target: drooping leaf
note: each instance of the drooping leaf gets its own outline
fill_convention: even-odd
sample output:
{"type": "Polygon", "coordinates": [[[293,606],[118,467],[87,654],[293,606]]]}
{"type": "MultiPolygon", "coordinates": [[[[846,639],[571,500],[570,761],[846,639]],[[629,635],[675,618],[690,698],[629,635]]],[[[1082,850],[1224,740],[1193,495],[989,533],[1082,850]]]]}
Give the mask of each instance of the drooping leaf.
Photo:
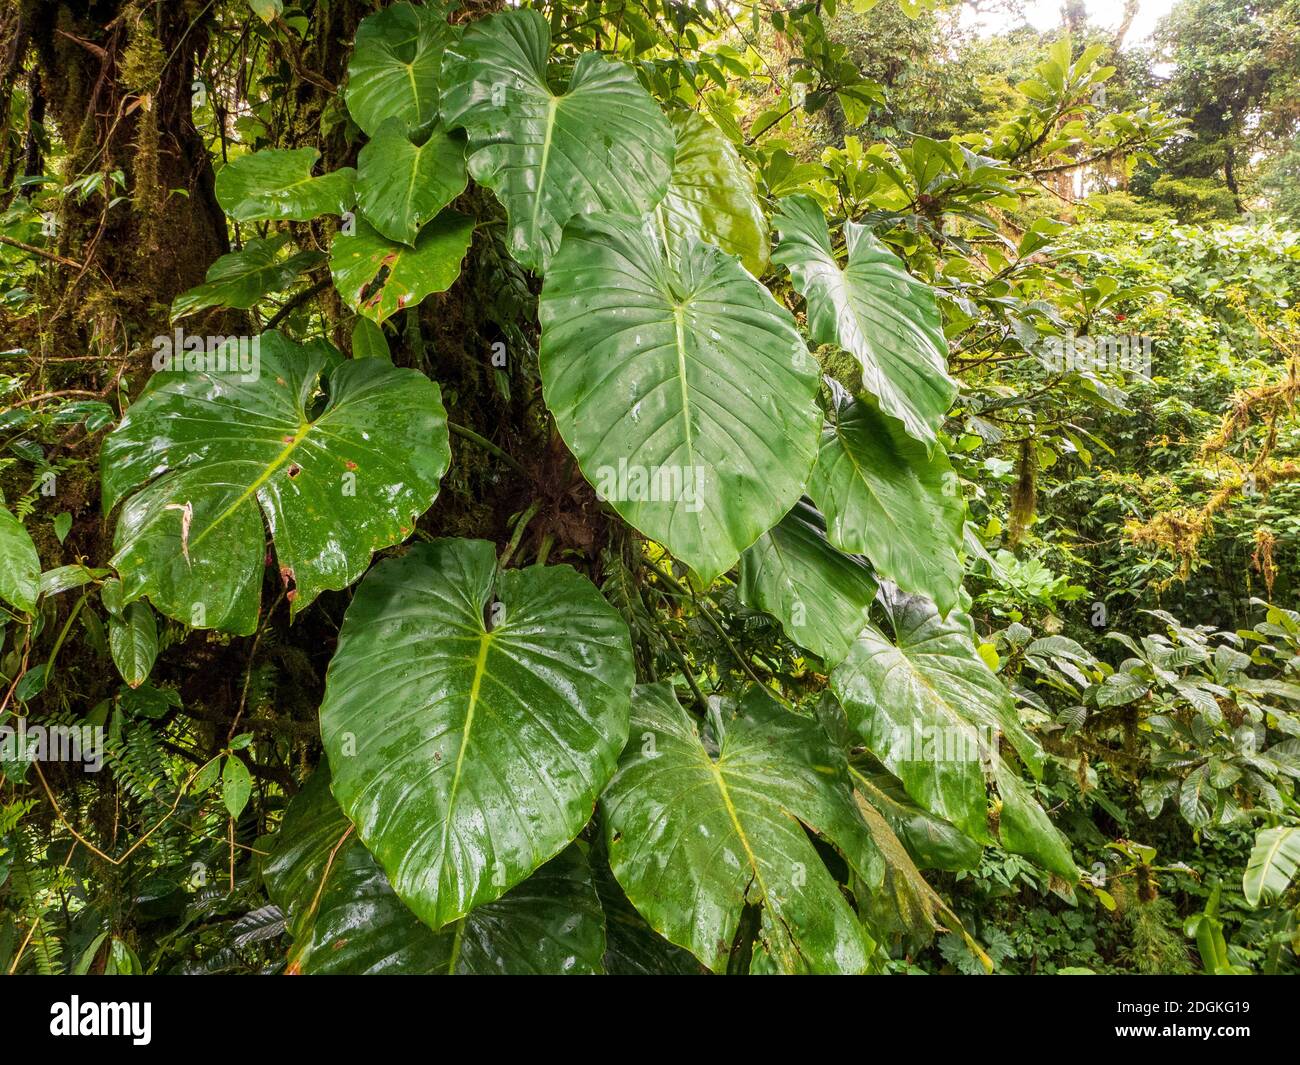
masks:
{"type": "Polygon", "coordinates": [[[320,153],[316,148],[266,149],[238,157],[221,168],[216,177],[215,194],[226,214],[238,221],[271,220],[309,220],[322,215],[340,215],[351,208],[355,199],[354,185],[356,174],[352,168],[345,168],[317,177],[312,172],[320,153]]]}
{"type": "Polygon", "coordinates": [[[388,119],[398,119],[405,131],[416,131],[432,122],[438,114],[438,78],[444,51],[454,32],[447,21],[447,4],[413,5],[402,1],[366,17],[358,27],[342,95],[352,119],[368,135],[373,137],[388,119]]]}
{"type": "Polygon", "coordinates": [[[707,581],[725,571],[799,500],[813,456],[820,417],[815,404],[817,369],[789,314],[735,260],[711,246],[693,242],[675,264],[666,262],[662,248],[634,220],[592,215],[572,221],[544,284],[539,312],[542,325],[540,367],[546,401],[586,477],[625,520],[666,547],[707,581]]]}
{"type": "Polygon", "coordinates": [[[494,548],[486,541],[438,540],[381,563],[364,579],[349,608],[329,670],[321,713],[322,738],[334,773],[333,792],[406,903],[435,930],[498,897],[567,845],[589,819],[597,796],[611,775],[626,736],[633,663],[627,626],[586,579],[564,565],[497,572],[494,548]]]}
{"type": "Polygon", "coordinates": [[[920,868],[954,871],[973,869],[978,866],[983,850],[982,845],[959,832],[955,827],[916,804],[896,777],[879,768],[858,762],[851,762],[850,771],[855,789],[884,817],[920,868]]]}
{"type": "Polygon", "coordinates": [[[464,191],[467,183],[464,142],[436,125],[418,146],[409,139],[400,120],[395,118],[385,122],[359,153],[356,188],[359,207],[366,220],[386,239],[413,245],[421,227],[464,191]]]}
{"type": "Polygon", "coordinates": [[[730,141],[717,128],[696,112],[678,112],[671,118],[675,139],[675,151],[672,174],[666,195],[654,209],[653,220],[673,256],[679,256],[692,237],[716,245],[728,253],[739,257],[744,267],[757,277],[766,271],[769,255],[768,227],[761,208],[753,176],[730,141]]]}
{"type": "Polygon", "coordinates": [[[741,557],[739,595],[744,605],[774,614],[791,640],[812,651],[832,666],[843,660],[858,633],[866,623],[878,588],[870,566],[862,559],[841,553],[827,542],[822,517],[815,509],[801,500],[782,521],[760,537],[741,557]]]}
{"type": "Polygon", "coordinates": [[[814,721],[797,716],[756,691],[744,701],[739,715],[728,721],[715,758],[667,684],[639,686],[634,694],[630,743],[601,802],[611,867],[630,901],[661,935],[687,948],[714,972],[725,971],[746,905],[762,907],[751,969],[761,971],[850,973],[863,971],[871,948],[859,922],[804,831],[805,825],[833,840],[854,863],[875,852],[853,800],[843,759],[814,721]]]}
{"type": "Polygon", "coordinates": [[[290,915],[293,938],[289,969],[306,975],[357,974],[575,974],[600,972],[605,944],[602,913],[581,848],[573,844],[496,902],[483,905],[467,917],[435,933],[400,901],[374,857],[366,850],[329,791],[329,766],[321,765],[290,805],[264,872],[270,894],[290,915]]]}
{"type": "Polygon", "coordinates": [[[854,791],[861,816],[881,857],[879,864],[879,879],[867,882],[871,892],[868,904],[878,923],[901,928],[915,936],[928,937],[937,931],[964,932],[961,922],[951,908],[926,880],[881,811],[868,801],[861,790],[854,791]]]}
{"type": "Polygon", "coordinates": [[[906,272],[901,262],[863,226],[847,221],[843,229],[848,250],[848,266],[842,269],[835,258],[825,216],[812,198],[799,193],[781,201],[781,211],[772,221],[781,238],[772,260],[788,268],[796,288],[806,299],[810,332],[819,343],[837,344],[856,357],[863,367],[863,387],[878,399],[882,411],[901,422],[907,434],[924,444],[928,453],[936,444],[936,432],[956,394],[958,385],[947,374],[947,348],[934,290],[906,272]]]}
{"type": "Polygon", "coordinates": [[[828,542],[846,553],[867,555],[880,576],[896,582],[903,590],[927,596],[946,614],[956,604],[963,574],[960,556],[966,507],[957,475],[939,446],[928,457],[925,448],[903,433],[898,422],[882,414],[869,398],[838,402],[831,419],[823,428],[819,452],[808,487],[808,494],[825,516],[828,542]]]}
{"type": "Polygon", "coordinates": [[[889,591],[882,595],[895,640],[871,624],[864,628],[844,662],[831,674],[832,687],[854,728],[872,754],[903,782],[909,794],[926,809],[948,821],[977,842],[989,842],[984,762],[996,758],[1000,736],[1005,735],[1035,772],[1041,772],[1042,751],[1020,724],[1013,698],[976,652],[964,615],[955,610],[945,621],[927,599],[889,591]]]}
{"type": "Polygon", "coordinates": [[[351,336],[351,350],[353,358],[378,358],[391,362],[391,353],[383,327],[363,316],[355,316],[351,336]]]}
{"type": "Polygon", "coordinates": [[[1046,812],[1007,763],[999,759],[994,768],[994,776],[1002,802],[998,825],[998,839],[1005,850],[1027,856],[1040,866],[1072,882],[1078,880],[1078,871],[1072,858],[1069,841],[1052,823],[1046,812]]]}
{"type": "Polygon", "coordinates": [[[27,614],[34,614],[36,601],[40,589],[41,569],[37,551],[24,525],[7,508],[0,506],[0,598],[27,614]]]}
{"type": "Polygon", "coordinates": [[[283,259],[278,256],[288,240],[287,233],[268,239],[250,238],[242,249],[222,256],[208,269],[204,283],[177,296],[171,307],[171,320],[175,320],[211,307],[251,308],[268,294],[284,290],[291,286],[300,274],[313,267],[324,259],[320,252],[302,251],[283,259]]]}
{"type": "Polygon", "coordinates": [[[580,55],[565,93],[553,94],[546,76],[551,34],[544,16],[534,10],[508,10],[471,24],[457,43],[448,48],[442,76],[442,117],[448,128],[464,127],[469,135],[469,169],[476,182],[493,190],[508,212],[508,243],[516,259],[526,267],[544,271],[559,244],[563,227],[575,215],[605,211],[639,217],[651,210],[666,193],[672,169],[674,145],[670,124],[629,67],[592,51],[580,55]]]}
{"type": "Polygon", "coordinates": [[[446,419],[437,385],[421,374],[371,359],[345,361],[327,344],[296,345],[275,331],[261,335],[251,372],[169,371],[159,374],[104,444],[101,456],[104,509],[109,512],[130,493],[118,521],[112,563],[122,578],[126,601],[147,596],[162,613],[198,628],[213,627],[241,634],[252,633],[257,625],[266,538],[259,505],[271,530],[280,574],[292,590],[291,609],[294,615],[324,590],[345,588],[365,570],[374,551],[401,541],[434,499],[450,458],[446,419]],[[393,441],[418,442],[419,446],[394,447],[393,441]]]}
{"type": "Polygon", "coordinates": [[[123,680],[132,688],[137,688],[148,678],[159,650],[157,628],[152,610],[144,602],[133,602],[126,605],[120,618],[110,617],[108,624],[109,645],[112,658],[123,680]]]}
{"type": "Polygon", "coordinates": [[[1243,877],[1243,893],[1248,904],[1255,908],[1262,902],[1271,903],[1281,898],[1300,870],[1300,828],[1293,826],[1278,826],[1261,830],[1257,835],[1243,877]]]}
{"type": "Polygon", "coordinates": [[[418,305],[428,294],[447,290],[459,275],[462,261],[472,241],[474,223],[472,218],[451,210],[445,210],[421,229],[413,246],[390,241],[359,217],[355,223],[355,233],[336,235],[330,254],[330,268],[335,286],[346,303],[355,310],[378,324],[400,310],[418,305]]]}

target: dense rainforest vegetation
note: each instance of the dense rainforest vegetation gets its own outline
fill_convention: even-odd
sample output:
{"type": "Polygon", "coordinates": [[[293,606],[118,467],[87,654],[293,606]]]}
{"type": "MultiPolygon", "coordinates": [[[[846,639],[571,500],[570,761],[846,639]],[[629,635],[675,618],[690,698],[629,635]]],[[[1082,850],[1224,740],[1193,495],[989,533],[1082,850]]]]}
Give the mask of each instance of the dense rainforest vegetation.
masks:
{"type": "Polygon", "coordinates": [[[0,973],[148,973],[1296,973],[1300,926],[1300,4],[1295,0],[1177,0],[1149,38],[1128,40],[1140,3],[1066,4],[1049,32],[1030,28],[1013,0],[582,0],[539,3],[337,0],[2,0],[0,41],[0,973]]]}

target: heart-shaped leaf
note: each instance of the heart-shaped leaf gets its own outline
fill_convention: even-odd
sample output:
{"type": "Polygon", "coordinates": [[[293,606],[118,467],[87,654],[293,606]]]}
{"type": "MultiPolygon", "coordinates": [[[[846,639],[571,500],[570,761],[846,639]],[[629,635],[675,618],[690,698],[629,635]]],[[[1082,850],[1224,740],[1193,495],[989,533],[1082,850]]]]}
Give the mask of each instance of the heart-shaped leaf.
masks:
{"type": "Polygon", "coordinates": [[[538,310],[542,324],[540,366],[545,396],[560,432],[595,489],[632,525],[661,543],[708,581],[725,571],[799,500],[813,457],[820,417],[815,401],[818,371],[790,315],[731,257],[709,245],[694,242],[670,265],[660,244],[632,219],[589,215],[572,221],[547,276],[538,310]]]}
{"type": "Polygon", "coordinates": [[[633,663],[627,626],[586,579],[565,565],[498,572],[493,546],[485,541],[437,540],[377,566],[361,584],[347,613],[329,669],[321,715],[322,738],[334,775],[333,792],[404,901],[435,930],[499,897],[566,846],[590,818],[595,800],[612,774],[626,736],[633,663]]]}
{"type": "Polygon", "coordinates": [[[285,290],[293,284],[301,273],[317,265],[324,257],[317,251],[301,251],[281,260],[279,255],[288,240],[287,234],[267,239],[252,238],[247,241],[242,249],[220,256],[208,270],[204,283],[176,297],[171,307],[171,320],[175,320],[211,307],[251,308],[268,294],[285,290]]]}
{"type": "Polygon", "coordinates": [[[270,896],[289,914],[293,941],[289,970],[305,974],[505,974],[514,975],[600,973],[605,942],[602,911],[580,846],[572,845],[504,896],[435,934],[400,901],[377,862],[362,844],[329,791],[329,767],[322,764],[291,803],[264,871],[270,896]]]}
{"type": "Polygon", "coordinates": [[[638,686],[633,697],[631,741],[601,802],[611,867],[629,899],[658,932],[690,950],[713,972],[725,971],[745,907],[762,907],[750,971],[852,973],[864,970],[870,948],[858,920],[806,834],[805,824],[842,848],[856,869],[875,859],[874,847],[854,803],[844,760],[815,722],[787,711],[756,690],[747,697],[710,754],[695,722],[677,701],[669,685],[638,686]]]}
{"type": "Polygon", "coordinates": [[[893,773],[921,806],[948,821],[974,840],[991,843],[984,767],[998,758],[1000,738],[1005,735],[1035,773],[1042,772],[1042,750],[1021,726],[1012,696],[977,653],[970,635],[970,618],[956,610],[943,620],[930,601],[886,588],[881,596],[894,634],[894,642],[873,625],[865,626],[843,663],[831,673],[831,685],[853,728],[871,753],[893,773]]]}
{"type": "Polygon", "coordinates": [[[924,446],[905,435],[899,422],[882,414],[870,398],[838,402],[823,430],[820,449],[807,491],[825,517],[829,542],[844,552],[865,554],[881,576],[897,583],[903,590],[929,596],[945,614],[956,604],[963,574],[960,552],[966,508],[958,477],[941,448],[928,455],[924,446]]]}
{"type": "Polygon", "coordinates": [[[367,221],[385,238],[413,245],[421,227],[464,191],[467,184],[464,141],[435,126],[420,145],[408,139],[400,119],[386,121],[359,153],[356,186],[359,207],[367,221]]]}
{"type": "Polygon", "coordinates": [[[6,508],[0,506],[0,598],[27,614],[33,614],[40,586],[41,568],[37,551],[24,525],[6,508]]]}
{"type": "Polygon", "coordinates": [[[396,118],[408,132],[417,130],[434,120],[438,112],[438,77],[445,47],[454,34],[446,18],[447,4],[415,5],[406,2],[394,4],[365,18],[358,27],[343,94],[350,116],[367,135],[374,136],[388,119],[396,118]]]}
{"type": "Polygon", "coordinates": [[[458,43],[448,47],[442,78],[442,117],[448,127],[465,127],[470,139],[469,169],[476,182],[492,189],[506,208],[509,221],[508,245],[521,265],[543,271],[559,244],[563,227],[574,215],[604,211],[639,217],[652,209],[665,194],[672,170],[674,142],[670,124],[629,67],[590,51],[579,57],[565,93],[557,95],[549,88],[546,68],[551,36],[545,18],[536,10],[508,10],[469,25],[458,43]]]}
{"type": "Polygon", "coordinates": [[[472,241],[474,223],[472,218],[446,209],[423,228],[412,246],[390,241],[359,217],[355,223],[355,233],[337,235],[330,252],[330,268],[335,286],[348,305],[378,324],[400,310],[418,305],[427,295],[448,289],[459,275],[462,261],[472,241]]]}
{"type": "Polygon", "coordinates": [[[788,268],[796,289],[806,298],[809,328],[816,342],[839,345],[857,358],[863,367],[863,387],[877,398],[883,411],[902,422],[907,433],[932,449],[945,414],[956,395],[957,385],[947,374],[947,348],[934,289],[908,274],[899,259],[860,224],[844,223],[849,265],[841,269],[834,255],[825,216],[810,196],[799,194],[781,200],[781,210],[773,222],[781,238],[772,260],[788,268]]]}
{"type": "Polygon", "coordinates": [[[663,200],[654,208],[654,220],[673,256],[680,255],[683,245],[695,237],[739,257],[744,267],[757,277],[766,271],[769,257],[768,227],[759,202],[753,176],[730,141],[711,122],[694,112],[675,112],[671,118],[675,139],[675,153],[671,180],[663,200]]]}
{"type": "Polygon", "coordinates": [[[215,191],[218,201],[229,216],[239,221],[268,220],[308,220],[326,214],[341,215],[351,208],[355,200],[355,170],[344,168],[315,178],[311,174],[320,153],[314,148],[297,149],[266,149],[238,157],[227,164],[216,174],[215,191]]]}
{"type": "Polygon", "coordinates": [[[822,515],[802,500],[780,523],[761,536],[741,557],[739,595],[744,605],[771,613],[779,620],[790,639],[820,656],[829,665],[838,665],[867,621],[878,588],[870,566],[861,558],[844,554],[827,543],[822,515]]]}
{"type": "Polygon", "coordinates": [[[112,564],[122,577],[126,601],[147,595],[160,612],[198,628],[214,627],[241,634],[252,633],[257,625],[266,537],[259,505],[273,534],[280,573],[291,589],[291,612],[296,614],[323,590],[345,588],[365,570],[374,551],[401,541],[435,498],[450,457],[446,419],[437,385],[421,374],[372,359],[346,361],[328,344],[297,345],[275,331],[260,336],[248,372],[223,372],[211,363],[231,350],[229,345],[191,370],[172,370],[158,375],[103,446],[101,464],[105,512],[134,490],[118,520],[112,564]]]}

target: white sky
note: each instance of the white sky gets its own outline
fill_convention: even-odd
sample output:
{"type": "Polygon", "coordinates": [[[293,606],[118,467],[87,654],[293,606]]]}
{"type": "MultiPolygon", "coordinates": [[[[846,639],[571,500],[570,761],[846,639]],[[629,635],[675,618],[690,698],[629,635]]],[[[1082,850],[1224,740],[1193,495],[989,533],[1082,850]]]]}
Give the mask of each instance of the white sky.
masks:
{"type": "MultiPolygon", "coordinates": [[[[1126,44],[1142,43],[1150,38],[1158,20],[1169,12],[1176,0],[1140,0],[1138,11],[1126,38],[1126,44]]],[[[1059,28],[1063,25],[1060,0],[1024,0],[1023,4],[1025,20],[1038,31],[1045,31],[1059,28]]],[[[1020,19],[1001,12],[977,15],[968,8],[962,10],[962,25],[978,27],[981,31],[995,33],[1011,29],[1022,24],[1020,19]]],[[[1114,28],[1119,26],[1124,8],[1123,0],[1085,0],[1092,22],[1103,27],[1114,28]]]]}

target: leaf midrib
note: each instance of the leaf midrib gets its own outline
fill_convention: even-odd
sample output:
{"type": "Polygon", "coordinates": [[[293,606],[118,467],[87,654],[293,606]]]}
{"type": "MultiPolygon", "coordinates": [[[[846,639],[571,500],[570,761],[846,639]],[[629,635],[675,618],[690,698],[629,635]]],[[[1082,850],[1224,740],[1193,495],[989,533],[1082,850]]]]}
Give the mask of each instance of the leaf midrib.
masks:
{"type": "Polygon", "coordinates": [[[239,496],[208,525],[191,540],[189,546],[193,548],[198,546],[212,530],[219,526],[253,496],[288,459],[306,437],[315,424],[309,421],[300,425],[293,438],[271,462],[266,468],[239,496]]]}

